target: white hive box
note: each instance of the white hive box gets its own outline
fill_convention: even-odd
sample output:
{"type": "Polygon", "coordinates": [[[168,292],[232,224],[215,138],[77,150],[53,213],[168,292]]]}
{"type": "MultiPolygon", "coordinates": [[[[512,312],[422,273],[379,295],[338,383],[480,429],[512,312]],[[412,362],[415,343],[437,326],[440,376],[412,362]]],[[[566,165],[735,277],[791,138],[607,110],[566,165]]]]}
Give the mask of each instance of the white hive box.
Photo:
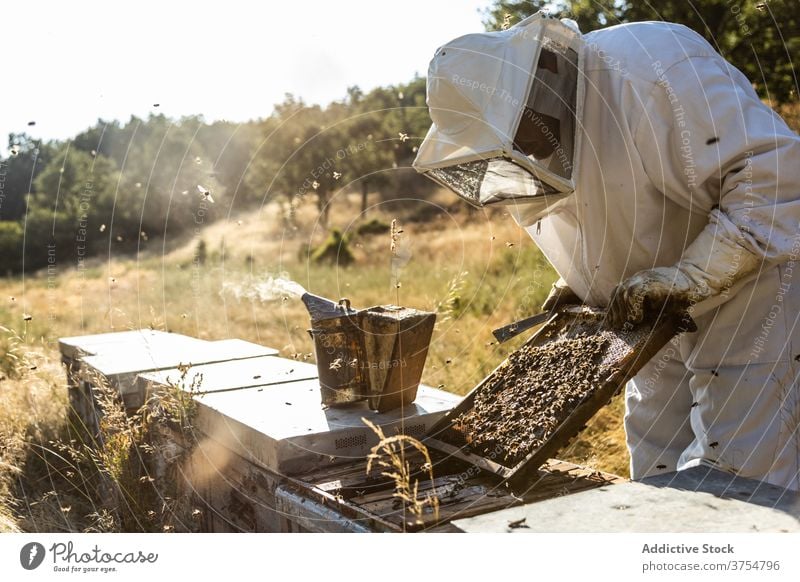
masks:
{"type": "Polygon", "coordinates": [[[136,378],[140,373],[159,370],[176,368],[180,365],[196,365],[205,363],[274,356],[276,350],[241,340],[223,340],[216,342],[207,341],[169,333],[167,338],[158,336],[154,339],[138,345],[122,341],[103,346],[102,351],[96,354],[82,357],[79,371],[81,380],[93,386],[101,377],[113,388],[119,392],[127,408],[138,408],[144,403],[145,393],[137,387],[136,378]]]}
{"type": "MultiPolygon", "coordinates": [[[[385,435],[392,436],[401,432],[421,439],[434,423],[460,401],[459,396],[421,385],[416,400],[413,404],[384,413],[372,412],[364,401],[342,407],[324,408],[321,404],[321,390],[314,366],[276,357],[272,359],[273,374],[262,374],[262,385],[252,385],[255,360],[244,360],[199,366],[191,371],[203,374],[200,392],[195,398],[198,407],[194,425],[199,433],[196,438],[209,438],[252,463],[279,474],[294,474],[326,465],[364,458],[378,441],[376,434],[361,420],[365,418],[382,427],[385,435]],[[301,379],[307,367],[313,369],[314,379],[301,379]]],[[[179,370],[142,374],[138,381],[163,386],[167,378],[179,370]]]]}

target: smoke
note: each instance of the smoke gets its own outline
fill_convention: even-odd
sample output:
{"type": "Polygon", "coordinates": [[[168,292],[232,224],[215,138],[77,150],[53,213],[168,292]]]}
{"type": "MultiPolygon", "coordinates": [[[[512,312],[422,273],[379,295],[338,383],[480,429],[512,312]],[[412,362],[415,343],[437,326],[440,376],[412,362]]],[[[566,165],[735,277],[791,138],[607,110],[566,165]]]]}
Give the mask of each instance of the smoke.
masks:
{"type": "Polygon", "coordinates": [[[300,284],[290,279],[287,273],[281,273],[277,276],[266,275],[261,278],[254,278],[245,282],[227,282],[223,283],[222,293],[231,295],[237,299],[257,300],[261,302],[277,301],[289,297],[301,297],[306,291],[300,284]]]}

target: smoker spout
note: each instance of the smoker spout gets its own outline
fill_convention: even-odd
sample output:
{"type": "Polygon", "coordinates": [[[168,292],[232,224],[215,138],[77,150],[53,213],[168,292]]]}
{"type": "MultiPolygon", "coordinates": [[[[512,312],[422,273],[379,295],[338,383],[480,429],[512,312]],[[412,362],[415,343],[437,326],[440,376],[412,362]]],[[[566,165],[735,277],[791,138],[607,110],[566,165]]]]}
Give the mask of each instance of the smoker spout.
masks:
{"type": "Polygon", "coordinates": [[[337,302],[306,292],[300,297],[306,307],[311,317],[312,322],[333,318],[355,313],[355,310],[351,309],[349,301],[344,299],[337,302]]]}

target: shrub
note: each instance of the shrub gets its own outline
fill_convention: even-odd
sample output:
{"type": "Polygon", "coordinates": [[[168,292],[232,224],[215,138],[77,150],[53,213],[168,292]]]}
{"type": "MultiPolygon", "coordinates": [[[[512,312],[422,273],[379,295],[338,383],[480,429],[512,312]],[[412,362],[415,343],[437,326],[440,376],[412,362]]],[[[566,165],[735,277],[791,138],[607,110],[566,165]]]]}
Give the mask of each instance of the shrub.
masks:
{"type": "Polygon", "coordinates": [[[334,264],[347,265],[351,264],[355,260],[353,255],[349,248],[348,240],[339,229],[333,228],[324,242],[312,251],[311,258],[312,262],[322,263],[326,262],[334,264]]]}
{"type": "Polygon", "coordinates": [[[389,232],[391,226],[377,218],[372,218],[371,220],[361,223],[356,229],[356,234],[360,236],[364,236],[382,234],[389,232]]]}

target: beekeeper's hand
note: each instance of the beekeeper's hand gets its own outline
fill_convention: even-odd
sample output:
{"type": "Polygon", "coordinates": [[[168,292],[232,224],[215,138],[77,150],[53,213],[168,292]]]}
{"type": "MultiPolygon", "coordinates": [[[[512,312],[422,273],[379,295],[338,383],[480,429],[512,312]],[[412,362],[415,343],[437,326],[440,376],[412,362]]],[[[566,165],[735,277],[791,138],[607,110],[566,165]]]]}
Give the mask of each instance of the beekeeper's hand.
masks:
{"type": "Polygon", "coordinates": [[[627,322],[634,324],[641,322],[646,316],[679,312],[708,296],[702,289],[698,289],[693,281],[679,267],[663,267],[638,272],[615,288],[608,310],[608,322],[613,327],[620,328],[627,322]]]}
{"type": "Polygon", "coordinates": [[[572,304],[581,304],[581,300],[561,278],[554,283],[548,296],[541,307],[542,311],[546,312],[557,308],[563,305],[572,304]]]}
{"type": "Polygon", "coordinates": [[[713,220],[686,249],[678,263],[671,267],[659,267],[638,272],[616,287],[612,295],[608,310],[608,321],[611,326],[619,328],[627,323],[636,324],[648,317],[680,312],[704,300],[721,294],[742,279],[758,270],[760,259],[744,246],[738,243],[736,237],[724,230],[713,220]]]}

